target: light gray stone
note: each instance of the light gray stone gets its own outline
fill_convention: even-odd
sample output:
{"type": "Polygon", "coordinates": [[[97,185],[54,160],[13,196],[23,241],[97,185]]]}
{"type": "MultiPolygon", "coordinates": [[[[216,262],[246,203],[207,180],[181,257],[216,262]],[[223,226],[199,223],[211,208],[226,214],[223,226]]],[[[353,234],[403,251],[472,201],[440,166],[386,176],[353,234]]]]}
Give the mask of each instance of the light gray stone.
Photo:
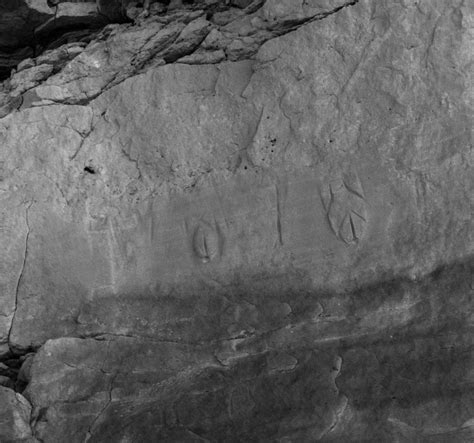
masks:
{"type": "MultiPolygon", "coordinates": [[[[43,78],[32,74],[37,66],[17,72],[4,86],[5,111],[0,120],[0,244],[5,252],[0,262],[0,343],[11,347],[3,369],[32,404],[31,428],[6,421],[14,432],[44,441],[352,441],[469,441],[473,431],[472,373],[473,163],[470,73],[472,37],[468,30],[473,10],[460,0],[408,2],[363,0],[348,2],[266,0],[241,8],[204,11],[180,8],[131,23],[109,26],[68,59],[62,47],[39,56],[56,68],[43,78]],[[36,83],[12,105],[12,97],[33,78],[36,83]],[[22,363],[20,354],[37,352],[22,363]]],[[[1,395],[20,401],[11,388],[1,395]]],[[[14,402],[3,416],[23,406],[14,402]]]]}

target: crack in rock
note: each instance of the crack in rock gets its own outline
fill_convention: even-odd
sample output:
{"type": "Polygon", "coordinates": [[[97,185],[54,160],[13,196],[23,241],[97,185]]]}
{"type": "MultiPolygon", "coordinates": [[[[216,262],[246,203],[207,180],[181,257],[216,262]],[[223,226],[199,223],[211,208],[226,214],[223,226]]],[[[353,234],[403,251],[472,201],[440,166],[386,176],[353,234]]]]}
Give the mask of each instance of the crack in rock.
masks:
{"type": "Polygon", "coordinates": [[[19,295],[19,291],[24,274],[28,253],[28,242],[30,233],[29,216],[29,211],[33,203],[34,202],[30,202],[25,209],[25,219],[26,229],[24,250],[23,259],[19,277],[17,281],[15,292],[15,304],[11,323],[8,334],[8,343],[11,344],[11,335],[15,320],[18,306],[19,295]]]}

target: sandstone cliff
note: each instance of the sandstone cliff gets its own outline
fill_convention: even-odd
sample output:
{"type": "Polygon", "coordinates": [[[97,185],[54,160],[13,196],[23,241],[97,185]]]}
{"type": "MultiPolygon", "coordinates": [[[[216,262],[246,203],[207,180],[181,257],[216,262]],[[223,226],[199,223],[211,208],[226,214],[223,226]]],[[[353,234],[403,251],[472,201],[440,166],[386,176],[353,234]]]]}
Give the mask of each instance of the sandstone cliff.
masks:
{"type": "Polygon", "coordinates": [[[97,13],[95,4],[60,5],[60,16],[43,2],[6,2],[0,20],[0,62],[5,51],[4,80],[0,85],[0,340],[0,441],[51,442],[337,441],[462,442],[474,441],[473,287],[473,176],[472,125],[473,7],[463,0],[270,0],[218,2],[204,1],[153,5],[148,16],[132,3],[126,10],[130,20],[115,24],[97,13]]]}

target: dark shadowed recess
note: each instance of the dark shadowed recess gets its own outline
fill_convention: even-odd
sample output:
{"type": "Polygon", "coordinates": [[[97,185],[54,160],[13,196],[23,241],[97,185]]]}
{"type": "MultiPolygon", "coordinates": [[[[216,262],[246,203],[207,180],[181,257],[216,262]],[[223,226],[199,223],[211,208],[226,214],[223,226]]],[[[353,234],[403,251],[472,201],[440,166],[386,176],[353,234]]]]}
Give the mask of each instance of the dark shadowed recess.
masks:
{"type": "MultiPolygon", "coordinates": [[[[32,9],[22,0],[1,0],[0,5],[0,81],[7,79],[14,68],[23,60],[30,57],[39,57],[45,50],[54,49],[66,43],[79,42],[89,43],[103,27],[110,23],[124,23],[133,21],[126,14],[124,10],[110,17],[99,13],[97,17],[70,17],[65,25],[51,23],[58,3],[95,3],[95,0],[86,0],[67,2],[60,0],[49,0],[50,10],[40,9],[32,9]],[[44,30],[43,25],[47,22],[51,24],[44,30]]],[[[187,8],[200,7],[206,7],[202,0],[183,0],[182,5],[187,8]]],[[[219,4],[213,4],[211,9],[221,9],[230,6],[232,2],[223,2],[219,4]]],[[[161,0],[157,2],[165,7],[170,4],[170,0],[161,0]]],[[[143,7],[144,2],[136,2],[139,8],[143,7]]],[[[116,0],[109,0],[110,4],[117,4],[116,0]]],[[[236,6],[246,1],[236,2],[236,6]]]]}

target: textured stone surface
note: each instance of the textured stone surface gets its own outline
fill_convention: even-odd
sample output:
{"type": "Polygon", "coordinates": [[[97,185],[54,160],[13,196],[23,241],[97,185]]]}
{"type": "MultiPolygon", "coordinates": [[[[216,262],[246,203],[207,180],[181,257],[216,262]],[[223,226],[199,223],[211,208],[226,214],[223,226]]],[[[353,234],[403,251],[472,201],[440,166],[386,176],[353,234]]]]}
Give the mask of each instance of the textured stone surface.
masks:
{"type": "Polygon", "coordinates": [[[15,392],[11,389],[0,386],[0,435],[1,441],[9,442],[12,441],[14,442],[19,441],[26,442],[33,441],[30,425],[30,419],[31,407],[27,400],[20,394],[15,392]]]}
{"type": "Polygon", "coordinates": [[[85,44],[72,42],[25,61],[3,86],[3,113],[0,119],[0,242],[5,252],[0,260],[0,368],[9,407],[0,410],[0,421],[8,423],[6,440],[69,441],[471,441],[474,437],[472,174],[472,11],[464,1],[371,1],[346,2],[269,0],[237,3],[229,9],[199,9],[202,5],[176,6],[129,24],[111,24],[85,44]]]}

